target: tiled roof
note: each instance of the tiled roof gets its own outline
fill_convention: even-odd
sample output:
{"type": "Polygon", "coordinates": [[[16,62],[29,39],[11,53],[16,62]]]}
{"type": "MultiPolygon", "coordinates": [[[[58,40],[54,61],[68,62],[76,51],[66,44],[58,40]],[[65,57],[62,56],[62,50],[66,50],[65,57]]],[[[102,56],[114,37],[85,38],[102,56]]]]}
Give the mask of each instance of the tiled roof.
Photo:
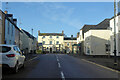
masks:
{"type": "Polygon", "coordinates": [[[84,25],[82,29],[83,30],[82,33],[84,38],[84,33],[90,30],[95,30],[93,29],[97,30],[96,29],[98,30],[99,28],[99,30],[108,29],[109,25],[110,25],[109,20],[110,22],[110,19],[106,19],[104,20],[98,24],[96,25],[84,25]]]}
{"type": "Polygon", "coordinates": [[[33,36],[28,32],[22,29],[23,32],[30,38],[35,39],[35,37],[33,36]]]}
{"type": "Polygon", "coordinates": [[[53,36],[58,36],[56,35],[60,36],[64,36],[64,34],[60,33],[39,33],[39,36],[48,36],[52,35],[53,36]]]}

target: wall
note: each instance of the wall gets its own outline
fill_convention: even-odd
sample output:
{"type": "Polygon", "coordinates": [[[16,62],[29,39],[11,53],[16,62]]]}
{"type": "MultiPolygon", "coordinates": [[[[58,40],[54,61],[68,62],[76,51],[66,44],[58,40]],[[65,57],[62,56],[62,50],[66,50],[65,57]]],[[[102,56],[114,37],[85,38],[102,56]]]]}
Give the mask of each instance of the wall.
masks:
{"type": "MultiPolygon", "coordinates": [[[[44,37],[46,38],[42,39],[43,36],[38,36],[38,43],[43,43],[41,42],[45,41],[45,44],[42,46],[44,47],[48,48],[46,47],[50,48],[51,47],[53,51],[56,51],[56,48],[54,47],[58,47],[59,49],[59,45],[60,43],[61,47],[63,46],[63,39],[64,37],[63,36],[59,36],[59,38],[55,38],[58,36],[56,35],[57,36],[52,36],[52,38],[49,37],[51,36],[46,36],[44,37]],[[59,41],[59,43],[57,46],[56,42],[59,41]],[[50,41],[52,41],[52,45],[50,45],[50,41]]],[[[60,49],[62,52],[62,48],[60,49]]],[[[48,50],[49,52],[49,49],[48,50]]]]}
{"type": "Polygon", "coordinates": [[[86,55],[108,55],[106,52],[106,44],[108,44],[110,39],[110,30],[91,30],[87,31],[85,34],[84,32],[85,37],[84,42],[84,51],[86,55]]]}
{"type": "Polygon", "coordinates": [[[2,44],[2,14],[0,14],[0,44],[2,44]]]}
{"type": "MultiPolygon", "coordinates": [[[[64,40],[64,49],[65,49],[67,53],[71,53],[72,51],[72,45],[77,44],[77,40],[64,40]],[[69,45],[68,46],[68,44],[69,44],[69,45]]],[[[77,51],[77,47],[74,47],[74,51],[77,51]]]]}
{"type": "MultiPolygon", "coordinates": [[[[120,56],[120,15],[116,17],[116,44],[117,52],[117,56],[120,56]]],[[[111,33],[110,35],[111,37],[110,41],[111,45],[111,54],[113,57],[114,53],[113,54],[114,50],[114,19],[113,17],[110,21],[111,33]]]]}
{"type": "Polygon", "coordinates": [[[5,19],[5,38],[6,44],[9,44],[14,45],[15,43],[15,27],[9,20],[5,19]],[[8,32],[9,32],[9,33],[8,34],[8,32]]]}

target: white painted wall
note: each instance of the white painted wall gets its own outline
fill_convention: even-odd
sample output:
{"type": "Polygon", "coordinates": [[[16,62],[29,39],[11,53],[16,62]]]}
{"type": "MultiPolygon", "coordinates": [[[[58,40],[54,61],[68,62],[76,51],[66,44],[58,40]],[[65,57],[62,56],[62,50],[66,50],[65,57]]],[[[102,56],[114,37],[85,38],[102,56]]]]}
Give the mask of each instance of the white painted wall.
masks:
{"type": "Polygon", "coordinates": [[[2,18],[0,14],[0,45],[2,42],[2,18]]]}
{"type": "Polygon", "coordinates": [[[38,36],[38,43],[43,43],[41,42],[45,41],[45,44],[43,44],[43,48],[44,47],[48,48],[46,47],[50,48],[50,47],[54,50],[52,51],[56,51],[56,49],[52,47],[58,47],[60,46],[55,43],[58,41],[59,41],[59,45],[60,43],[62,47],[63,45],[64,36],[59,36],[59,37],[58,39],[56,34],[56,36],[52,36],[52,38],[49,37],[51,36],[45,36],[45,38],[41,38],[44,36],[38,36]],[[50,45],[50,41],[52,41],[52,45],[50,45]]]}
{"type": "MultiPolygon", "coordinates": [[[[117,56],[120,56],[120,15],[116,17],[116,44],[117,52],[117,56]]],[[[114,50],[114,18],[110,20],[111,34],[110,33],[111,39],[110,38],[111,47],[111,54],[113,57],[114,53],[113,54],[114,50]]]]}
{"type": "Polygon", "coordinates": [[[110,35],[110,30],[90,30],[85,33],[83,34],[85,35],[84,42],[84,51],[86,55],[108,55],[106,52],[106,48],[105,44],[108,43],[109,43],[110,35]]]}

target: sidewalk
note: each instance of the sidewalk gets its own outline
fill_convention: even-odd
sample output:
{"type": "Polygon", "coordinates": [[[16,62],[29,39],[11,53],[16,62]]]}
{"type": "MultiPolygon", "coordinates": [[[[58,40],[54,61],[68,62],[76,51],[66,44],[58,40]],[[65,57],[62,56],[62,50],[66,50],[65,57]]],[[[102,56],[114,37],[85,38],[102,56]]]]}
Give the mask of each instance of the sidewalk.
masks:
{"type": "Polygon", "coordinates": [[[114,66],[114,57],[103,57],[93,56],[95,57],[91,56],[84,56],[77,54],[68,54],[71,56],[77,57],[78,58],[87,60],[101,65],[114,69],[120,71],[120,58],[116,59],[118,60],[118,65],[116,66],[114,66]]]}
{"type": "Polygon", "coordinates": [[[35,54],[33,53],[31,54],[24,54],[25,58],[26,57],[25,61],[27,61],[37,56],[39,54],[35,54]]]}

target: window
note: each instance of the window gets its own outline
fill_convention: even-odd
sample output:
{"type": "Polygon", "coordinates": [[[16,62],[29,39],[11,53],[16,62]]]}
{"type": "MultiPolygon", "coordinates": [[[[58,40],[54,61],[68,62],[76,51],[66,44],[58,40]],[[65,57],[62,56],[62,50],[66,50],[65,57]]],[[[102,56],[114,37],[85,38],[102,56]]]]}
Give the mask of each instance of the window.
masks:
{"type": "Polygon", "coordinates": [[[69,46],[69,43],[67,43],[67,46],[69,46]]]}
{"type": "Polygon", "coordinates": [[[50,45],[52,45],[52,41],[50,41],[50,45]]]}
{"type": "Polygon", "coordinates": [[[44,36],[41,38],[44,39],[46,37],[44,36]]]}
{"type": "Polygon", "coordinates": [[[110,45],[108,44],[106,44],[106,52],[110,52],[110,45]]]}
{"type": "Polygon", "coordinates": [[[43,41],[43,46],[45,43],[45,41],[43,41]]]}
{"type": "Polygon", "coordinates": [[[59,42],[59,41],[57,41],[56,43],[58,46],[59,42]]]}
{"type": "Polygon", "coordinates": [[[49,37],[52,38],[52,36],[49,37]]]}
{"type": "Polygon", "coordinates": [[[13,47],[14,51],[18,52],[17,48],[15,47],[17,46],[13,47]]]}
{"type": "Polygon", "coordinates": [[[59,36],[55,37],[58,38],[59,38],[59,36]]]}
{"type": "Polygon", "coordinates": [[[0,52],[3,53],[9,52],[11,49],[11,47],[4,46],[0,46],[0,52]]]}

